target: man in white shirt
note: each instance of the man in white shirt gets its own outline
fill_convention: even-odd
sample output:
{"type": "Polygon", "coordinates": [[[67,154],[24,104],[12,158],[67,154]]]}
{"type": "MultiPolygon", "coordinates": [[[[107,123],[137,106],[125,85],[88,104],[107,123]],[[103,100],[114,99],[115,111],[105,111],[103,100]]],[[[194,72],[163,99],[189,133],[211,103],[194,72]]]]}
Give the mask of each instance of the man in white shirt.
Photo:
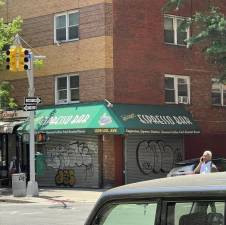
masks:
{"type": "Polygon", "coordinates": [[[216,172],[218,171],[216,166],[215,165],[211,160],[212,160],[212,152],[208,150],[206,152],[205,150],[201,158],[200,157],[200,161],[196,168],[195,167],[194,173],[206,174],[207,173],[216,172]]]}

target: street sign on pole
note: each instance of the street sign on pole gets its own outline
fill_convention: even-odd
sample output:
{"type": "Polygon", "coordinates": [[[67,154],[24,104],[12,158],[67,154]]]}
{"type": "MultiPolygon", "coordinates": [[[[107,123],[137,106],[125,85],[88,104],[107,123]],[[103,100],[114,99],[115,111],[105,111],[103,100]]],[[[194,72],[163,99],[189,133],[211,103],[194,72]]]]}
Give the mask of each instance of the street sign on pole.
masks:
{"type": "MultiPolygon", "coordinates": [[[[35,179],[35,149],[34,130],[34,110],[31,110],[30,113],[30,138],[29,142],[30,164],[30,178],[27,185],[27,196],[38,196],[38,184],[35,179]]],[[[31,69],[30,67],[27,71],[28,80],[29,84],[29,90],[28,95],[30,98],[34,98],[34,94],[35,90],[34,85],[33,64],[33,56],[32,52],[30,53],[31,57],[31,69]]],[[[31,105],[27,105],[26,109],[31,107],[31,105]]],[[[36,104],[32,106],[38,108],[37,107],[37,104],[36,104]]]]}
{"type": "Polygon", "coordinates": [[[24,105],[24,111],[33,111],[37,110],[37,105],[35,104],[36,105],[32,104],[34,105],[24,105]]]}
{"type": "Polygon", "coordinates": [[[41,103],[41,98],[37,97],[26,97],[24,103],[25,104],[32,105],[36,105],[40,103],[41,103]]]}

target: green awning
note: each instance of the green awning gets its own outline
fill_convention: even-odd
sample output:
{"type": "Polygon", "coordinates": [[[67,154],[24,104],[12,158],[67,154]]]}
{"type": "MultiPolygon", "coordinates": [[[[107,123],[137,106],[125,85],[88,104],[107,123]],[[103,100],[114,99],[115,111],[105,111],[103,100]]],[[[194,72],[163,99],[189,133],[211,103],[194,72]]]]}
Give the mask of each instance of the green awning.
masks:
{"type": "MultiPolygon", "coordinates": [[[[41,132],[52,133],[74,133],[78,134],[101,133],[123,134],[124,132],[123,127],[119,126],[114,115],[111,115],[111,113],[104,103],[93,103],[87,104],[78,104],[50,107],[52,108],[44,108],[36,111],[35,118],[35,133],[41,132]]],[[[17,129],[19,133],[24,133],[29,132],[30,127],[28,122],[25,123],[17,129]]]]}
{"type": "MultiPolygon", "coordinates": [[[[51,107],[37,110],[35,116],[35,132],[58,133],[64,133],[71,134],[69,133],[84,134],[102,134],[106,133],[111,134],[184,134],[192,134],[201,133],[197,125],[193,120],[190,113],[186,111],[184,107],[180,106],[166,105],[149,105],[127,104],[113,104],[113,107],[109,107],[103,102],[96,102],[94,103],[85,103],[51,107]]],[[[27,121],[17,129],[19,133],[25,133],[29,132],[29,124],[27,121]]]]}
{"type": "Polygon", "coordinates": [[[196,123],[192,118],[191,114],[182,106],[172,105],[148,105],[126,104],[114,104],[114,107],[111,107],[114,113],[117,117],[122,125],[125,133],[134,134],[192,134],[196,134],[200,133],[200,129],[196,123]]]}

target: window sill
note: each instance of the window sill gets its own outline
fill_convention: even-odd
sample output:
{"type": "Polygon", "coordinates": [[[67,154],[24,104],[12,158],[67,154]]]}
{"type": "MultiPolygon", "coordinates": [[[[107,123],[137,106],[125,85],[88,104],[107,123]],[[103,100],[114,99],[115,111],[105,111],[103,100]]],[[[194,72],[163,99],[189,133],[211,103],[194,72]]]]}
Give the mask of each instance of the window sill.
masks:
{"type": "Polygon", "coordinates": [[[78,41],[81,39],[77,38],[76,39],[66,40],[60,41],[54,40],[54,44],[59,46],[60,45],[66,43],[75,42],[73,41],[78,41]]]}
{"type": "Polygon", "coordinates": [[[174,105],[191,105],[191,103],[183,103],[169,102],[165,102],[165,104],[174,105]]]}
{"type": "Polygon", "coordinates": [[[212,104],[212,107],[216,108],[214,107],[218,108],[221,107],[222,108],[226,108],[226,105],[216,105],[212,104]]]}
{"type": "Polygon", "coordinates": [[[183,45],[171,43],[164,42],[165,45],[168,46],[176,47],[181,48],[190,48],[186,45],[183,45]]]}
{"type": "Polygon", "coordinates": [[[64,105],[73,104],[80,103],[80,101],[68,101],[66,102],[55,102],[55,105],[64,105]]]}

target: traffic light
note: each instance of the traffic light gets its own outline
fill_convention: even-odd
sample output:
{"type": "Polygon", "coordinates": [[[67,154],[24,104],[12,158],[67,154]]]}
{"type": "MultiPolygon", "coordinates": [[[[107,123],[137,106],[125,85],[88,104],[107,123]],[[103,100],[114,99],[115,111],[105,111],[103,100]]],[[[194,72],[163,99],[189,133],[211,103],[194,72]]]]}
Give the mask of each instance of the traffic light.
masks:
{"type": "Polygon", "coordinates": [[[6,51],[6,56],[7,54],[6,61],[6,69],[12,71],[12,72],[16,72],[17,70],[17,54],[16,56],[17,51],[16,47],[12,47],[6,51]]]}
{"type": "Polygon", "coordinates": [[[30,56],[31,58],[30,51],[28,49],[24,49],[24,70],[27,70],[31,68],[31,63],[30,56]]]}
{"type": "Polygon", "coordinates": [[[19,47],[18,50],[19,61],[18,64],[18,71],[22,71],[30,69],[30,54],[29,50],[21,47],[19,47]]]}

